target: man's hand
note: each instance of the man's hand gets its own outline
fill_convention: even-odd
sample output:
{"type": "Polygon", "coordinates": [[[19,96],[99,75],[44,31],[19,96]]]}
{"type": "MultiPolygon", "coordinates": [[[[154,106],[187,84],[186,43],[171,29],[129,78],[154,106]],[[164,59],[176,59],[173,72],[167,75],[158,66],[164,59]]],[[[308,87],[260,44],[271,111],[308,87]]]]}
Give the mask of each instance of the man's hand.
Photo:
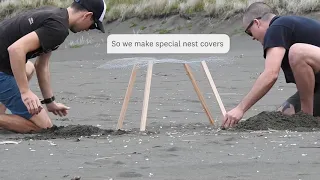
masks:
{"type": "Polygon", "coordinates": [[[235,108],[231,110],[232,111],[227,112],[224,118],[222,126],[224,128],[234,127],[242,118],[244,114],[244,111],[238,107],[235,108]]]}
{"type": "Polygon", "coordinates": [[[71,107],[68,107],[60,103],[53,102],[49,104],[47,104],[47,109],[50,113],[51,112],[56,115],[59,115],[60,117],[68,115],[67,114],[67,110],[71,109],[69,108],[71,107]]]}
{"type": "Polygon", "coordinates": [[[41,103],[38,97],[30,90],[27,91],[22,93],[21,96],[23,102],[27,108],[29,113],[33,115],[40,113],[40,111],[44,108],[41,105],[41,103]]]}

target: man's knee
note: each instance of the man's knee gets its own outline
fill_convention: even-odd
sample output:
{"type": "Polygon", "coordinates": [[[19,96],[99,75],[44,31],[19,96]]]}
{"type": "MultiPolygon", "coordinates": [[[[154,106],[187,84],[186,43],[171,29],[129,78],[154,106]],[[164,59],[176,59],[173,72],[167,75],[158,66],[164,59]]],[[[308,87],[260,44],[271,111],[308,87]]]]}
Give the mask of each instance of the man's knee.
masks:
{"type": "Polygon", "coordinates": [[[302,63],[305,58],[306,54],[305,55],[306,49],[306,44],[301,43],[298,43],[294,44],[290,47],[288,55],[289,59],[289,63],[291,67],[295,67],[296,66],[300,64],[298,63],[302,63]]]}
{"type": "Polygon", "coordinates": [[[302,65],[307,65],[311,67],[315,73],[319,72],[320,70],[320,47],[314,45],[302,43],[295,43],[290,47],[288,55],[289,59],[289,63],[293,71],[301,69],[302,65]]]}
{"type": "Polygon", "coordinates": [[[34,115],[29,119],[40,128],[43,129],[51,128],[53,126],[52,122],[45,109],[42,109],[39,114],[35,115],[34,115]]]}
{"type": "Polygon", "coordinates": [[[29,81],[30,81],[35,71],[35,67],[33,63],[30,61],[29,60],[26,64],[26,74],[29,81]]]}

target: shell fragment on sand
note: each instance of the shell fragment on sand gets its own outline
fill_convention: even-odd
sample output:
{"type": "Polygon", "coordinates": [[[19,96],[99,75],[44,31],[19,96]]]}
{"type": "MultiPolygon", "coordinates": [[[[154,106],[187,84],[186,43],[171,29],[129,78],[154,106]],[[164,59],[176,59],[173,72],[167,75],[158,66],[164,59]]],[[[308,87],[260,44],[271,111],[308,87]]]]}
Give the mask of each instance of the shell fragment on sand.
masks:
{"type": "Polygon", "coordinates": [[[0,141],[0,145],[11,144],[17,144],[21,143],[21,141],[17,142],[18,141],[2,141],[1,143],[0,141]]]}

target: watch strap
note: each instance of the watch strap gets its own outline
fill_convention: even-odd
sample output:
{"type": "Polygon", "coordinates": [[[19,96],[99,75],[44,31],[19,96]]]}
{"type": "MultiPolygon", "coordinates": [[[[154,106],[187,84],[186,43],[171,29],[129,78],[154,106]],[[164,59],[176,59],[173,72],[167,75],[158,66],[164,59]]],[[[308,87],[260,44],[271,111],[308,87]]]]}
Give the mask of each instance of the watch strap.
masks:
{"type": "Polygon", "coordinates": [[[55,97],[53,96],[50,98],[48,98],[41,101],[41,104],[48,104],[54,101],[55,101],[55,97]]]}

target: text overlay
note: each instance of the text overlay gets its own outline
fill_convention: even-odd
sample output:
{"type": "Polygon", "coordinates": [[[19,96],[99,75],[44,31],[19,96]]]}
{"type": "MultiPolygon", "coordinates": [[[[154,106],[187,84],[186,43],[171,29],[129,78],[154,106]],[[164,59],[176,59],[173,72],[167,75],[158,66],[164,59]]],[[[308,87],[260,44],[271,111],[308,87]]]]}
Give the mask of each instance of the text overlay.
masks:
{"type": "Polygon", "coordinates": [[[228,35],[224,34],[113,34],[108,36],[107,43],[107,53],[110,54],[158,54],[156,53],[164,54],[168,53],[173,54],[196,54],[194,53],[203,54],[215,54],[228,53],[230,49],[230,39],[228,35]]]}

